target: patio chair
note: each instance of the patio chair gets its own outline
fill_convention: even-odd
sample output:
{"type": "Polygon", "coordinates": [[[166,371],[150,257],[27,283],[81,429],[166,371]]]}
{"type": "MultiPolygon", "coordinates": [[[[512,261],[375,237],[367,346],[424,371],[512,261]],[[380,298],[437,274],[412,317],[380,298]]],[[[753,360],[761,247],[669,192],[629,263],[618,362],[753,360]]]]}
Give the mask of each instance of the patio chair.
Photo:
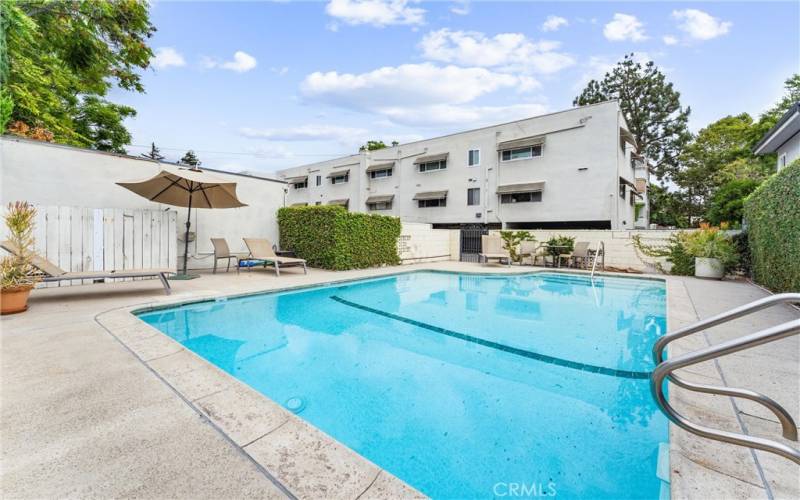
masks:
{"type": "MultiPolygon", "coordinates": [[[[33,252],[31,256],[31,264],[43,274],[41,278],[43,282],[55,282],[71,280],[87,280],[121,278],[129,278],[158,277],[167,295],[171,294],[171,288],[167,279],[167,275],[176,273],[174,269],[162,268],[143,269],[109,270],[74,272],[69,272],[62,269],[48,260],[33,252]]],[[[18,247],[12,242],[7,240],[0,243],[0,247],[12,254],[19,255],[18,247]]]]}
{"type": "Polygon", "coordinates": [[[249,258],[265,262],[264,268],[269,262],[273,265],[277,275],[280,276],[280,267],[302,266],[306,275],[307,273],[307,267],[305,259],[287,257],[283,257],[276,255],[271,242],[267,239],[249,238],[244,238],[244,241],[250,253],[249,258]]]}
{"type": "Polygon", "coordinates": [[[542,244],[540,244],[535,241],[522,241],[520,244],[520,255],[523,261],[527,258],[531,260],[530,264],[535,266],[537,261],[540,259],[542,260],[542,265],[546,266],[547,262],[547,257],[551,257],[542,244]]]}
{"type": "Polygon", "coordinates": [[[499,236],[481,235],[481,252],[478,256],[485,265],[491,260],[497,260],[500,264],[504,258],[507,262],[507,265],[511,266],[511,259],[508,250],[504,249],[502,240],[499,236]]]}
{"type": "Polygon", "coordinates": [[[235,260],[237,273],[239,270],[239,262],[240,258],[238,254],[231,253],[229,247],[225,238],[210,238],[214,249],[214,257],[213,274],[215,274],[217,270],[218,261],[223,259],[227,260],[226,272],[228,272],[230,268],[230,264],[231,260],[235,260]]]}
{"type": "Polygon", "coordinates": [[[572,265],[576,267],[587,268],[591,257],[589,250],[590,242],[576,242],[571,256],[572,265]]]}

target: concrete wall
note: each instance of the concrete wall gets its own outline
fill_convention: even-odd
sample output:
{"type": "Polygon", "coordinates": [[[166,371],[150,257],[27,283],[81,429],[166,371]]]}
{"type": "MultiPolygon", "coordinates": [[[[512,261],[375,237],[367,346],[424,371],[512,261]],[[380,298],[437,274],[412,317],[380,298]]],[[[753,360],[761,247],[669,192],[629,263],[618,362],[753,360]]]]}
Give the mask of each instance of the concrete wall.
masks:
{"type": "MultiPolygon", "coordinates": [[[[654,264],[655,259],[644,256],[639,256],[634,246],[632,238],[633,235],[641,235],[642,243],[659,246],[665,245],[672,234],[680,231],[674,230],[647,230],[643,231],[631,230],[616,231],[612,230],[556,230],[550,231],[536,230],[531,232],[538,242],[542,243],[556,236],[567,236],[574,237],[576,242],[589,242],[591,250],[597,247],[598,242],[602,241],[605,249],[605,265],[621,268],[631,268],[645,272],[652,273],[658,272],[654,264]]],[[[663,264],[665,259],[659,259],[663,264]]]]}
{"type": "Polygon", "coordinates": [[[398,241],[398,252],[403,264],[453,260],[458,260],[458,242],[459,230],[433,229],[430,224],[414,223],[403,223],[401,235],[398,241]]]}
{"type": "MultiPolygon", "coordinates": [[[[16,200],[25,200],[40,205],[117,209],[177,209],[178,237],[182,239],[187,210],[151,202],[115,184],[119,181],[132,181],[145,179],[159,172],[161,163],[147,159],[106,153],[4,136],[0,140],[0,196],[3,204],[16,200]]],[[[192,210],[192,231],[196,231],[196,240],[189,245],[190,268],[211,268],[213,251],[210,241],[210,237],[225,237],[234,252],[245,252],[242,237],[265,237],[277,242],[278,234],[276,211],[283,205],[284,183],[273,180],[214,171],[214,175],[237,182],[237,195],[248,207],[219,210],[192,210]]],[[[178,249],[179,255],[183,256],[183,243],[179,240],[178,249]]]]}
{"type": "Polygon", "coordinates": [[[399,216],[403,221],[441,224],[579,221],[611,221],[612,228],[633,228],[633,208],[618,196],[619,176],[623,176],[633,183],[634,175],[630,161],[631,149],[620,145],[620,126],[624,126],[617,101],[576,108],[519,121],[411,143],[323,162],[286,169],[278,173],[283,178],[308,175],[308,189],[289,189],[287,203],[327,204],[330,200],[348,198],[350,211],[366,211],[366,198],[378,195],[395,195],[392,209],[375,213],[399,216]],[[498,143],[538,135],[546,136],[542,156],[530,159],[502,162],[497,149],[498,143]],[[499,204],[497,185],[536,182],[545,181],[541,203],[499,204]],[[417,192],[448,190],[447,207],[419,208],[414,196],[417,192]],[[417,157],[449,153],[446,170],[420,173],[414,162],[417,157]],[[369,166],[394,161],[393,175],[387,178],[369,179],[365,171],[369,166]],[[331,172],[350,169],[350,179],[347,184],[332,185],[328,176],[331,172]],[[467,206],[468,188],[480,188],[480,205],[467,206]],[[473,149],[480,150],[480,165],[468,166],[468,152],[473,149]],[[320,175],[321,186],[315,184],[320,175]]]}

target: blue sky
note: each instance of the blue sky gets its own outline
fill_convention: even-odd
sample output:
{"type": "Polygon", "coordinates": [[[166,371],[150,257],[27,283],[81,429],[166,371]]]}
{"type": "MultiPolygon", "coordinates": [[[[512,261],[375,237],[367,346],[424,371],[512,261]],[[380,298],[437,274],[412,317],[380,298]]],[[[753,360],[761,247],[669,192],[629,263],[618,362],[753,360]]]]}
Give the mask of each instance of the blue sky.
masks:
{"type": "Polygon", "coordinates": [[[265,172],[352,153],[368,139],[409,141],[569,108],[587,79],[599,77],[628,51],[655,61],[682,94],[682,102],[692,107],[691,126],[694,131],[724,115],[745,112],[759,114],[782,94],[782,81],[800,69],[800,2],[417,2],[398,0],[333,0],[324,2],[170,2],[156,0],[151,3],[151,18],[158,30],[150,43],[158,55],[144,77],[145,95],[115,91],[111,99],[135,106],[139,115],[127,123],[134,137],[129,153],[138,154],[154,140],[171,161],[180,157],[186,149],[194,149],[207,167],[265,172]]]}

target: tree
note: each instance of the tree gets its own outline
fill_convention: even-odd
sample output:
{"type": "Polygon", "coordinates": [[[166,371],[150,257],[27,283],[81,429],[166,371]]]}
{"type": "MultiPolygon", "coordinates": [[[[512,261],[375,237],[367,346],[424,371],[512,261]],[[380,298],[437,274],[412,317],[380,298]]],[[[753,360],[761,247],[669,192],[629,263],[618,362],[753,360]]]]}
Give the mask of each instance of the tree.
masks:
{"type": "Polygon", "coordinates": [[[160,152],[159,148],[155,146],[154,141],[151,145],[151,150],[146,153],[142,153],[141,156],[144,157],[149,158],[153,160],[160,161],[165,158],[160,152]]]}
{"type": "Polygon", "coordinates": [[[680,95],[651,60],[643,66],[634,60],[634,54],[628,54],[600,81],[591,80],[581,94],[574,99],[573,105],[586,105],[614,99],[619,99],[621,109],[629,129],[636,139],[639,152],[653,162],[653,172],[659,180],[668,179],[678,169],[680,152],[691,137],[687,126],[690,108],[683,108],[680,103],[680,95]]]}
{"type": "Polygon", "coordinates": [[[755,145],[778,121],[787,112],[791,106],[800,101],[800,74],[795,74],[784,81],[784,86],[785,92],[783,97],[772,107],[759,116],[759,120],[753,129],[752,140],[752,145],[755,145]]]}
{"type": "MultiPolygon", "coordinates": [[[[366,145],[359,146],[359,152],[372,151],[387,148],[387,145],[382,141],[368,140],[366,145]]],[[[392,145],[394,146],[395,144],[393,141],[392,145]]]]}
{"type": "Polygon", "coordinates": [[[650,207],[650,222],[662,226],[684,228],[689,226],[689,218],[686,214],[686,203],[681,194],[657,185],[651,185],[648,189],[648,195],[650,207]]]}
{"type": "Polygon", "coordinates": [[[714,194],[721,185],[731,180],[731,174],[742,168],[742,161],[748,161],[755,170],[765,170],[769,167],[763,158],[754,158],[751,152],[753,120],[746,112],[735,116],[727,116],[703,128],[684,149],[680,157],[681,163],[673,178],[676,184],[681,187],[691,208],[689,216],[700,217],[708,210],[707,205],[714,194]]]}
{"type": "Polygon", "coordinates": [[[148,67],[153,54],[146,42],[155,30],[148,17],[149,3],[145,0],[89,1],[5,0],[0,10],[3,44],[0,49],[6,56],[0,68],[0,85],[11,97],[13,104],[10,123],[21,122],[50,132],[56,142],[113,151],[124,151],[122,146],[131,140],[123,124],[124,119],[135,114],[132,108],[112,103],[105,98],[113,87],[139,92],[143,91],[139,71],[148,67]]]}
{"type": "Polygon", "coordinates": [[[201,161],[197,157],[193,150],[188,150],[185,155],[181,158],[179,163],[195,167],[200,165],[201,161]]]}
{"type": "Polygon", "coordinates": [[[726,222],[736,225],[742,222],[744,201],[758,186],[761,182],[750,179],[736,179],[723,184],[715,193],[709,204],[708,210],[705,217],[712,224],[717,225],[726,222]]]}

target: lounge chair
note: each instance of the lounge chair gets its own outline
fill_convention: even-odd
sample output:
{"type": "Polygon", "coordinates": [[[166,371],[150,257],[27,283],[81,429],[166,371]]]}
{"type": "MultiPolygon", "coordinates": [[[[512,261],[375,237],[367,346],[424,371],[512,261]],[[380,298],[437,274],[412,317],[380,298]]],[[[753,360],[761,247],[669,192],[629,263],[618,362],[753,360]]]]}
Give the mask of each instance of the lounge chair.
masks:
{"type": "Polygon", "coordinates": [[[511,266],[511,259],[508,250],[504,249],[502,238],[497,236],[483,235],[481,237],[481,246],[482,250],[479,257],[484,264],[488,263],[491,260],[497,260],[500,264],[504,258],[507,262],[507,265],[511,266]]]}
{"type": "MultiPolygon", "coordinates": [[[[175,273],[174,269],[161,268],[147,269],[111,270],[94,271],[72,272],[66,271],[44,258],[35,253],[31,255],[31,264],[44,274],[41,278],[43,282],[56,282],[70,280],[86,280],[120,278],[155,277],[159,278],[166,294],[171,294],[171,288],[167,279],[167,275],[175,273]]],[[[10,241],[3,241],[0,245],[4,250],[15,255],[19,255],[18,247],[10,241]]]]}
{"type": "Polygon", "coordinates": [[[230,264],[231,260],[234,260],[236,264],[236,270],[239,271],[239,263],[240,259],[239,255],[230,252],[227,242],[224,238],[210,238],[214,249],[214,260],[213,273],[216,274],[218,261],[223,259],[227,260],[226,272],[228,272],[230,268],[230,264]]]}
{"type": "Polygon", "coordinates": [[[531,265],[536,265],[537,260],[541,258],[544,264],[546,264],[546,259],[549,255],[542,245],[533,240],[523,241],[520,244],[519,254],[523,262],[527,258],[531,260],[531,265]]]}
{"type": "Polygon", "coordinates": [[[278,276],[280,276],[280,267],[298,266],[302,265],[305,273],[307,274],[307,267],[305,259],[278,256],[273,249],[271,242],[267,239],[247,238],[243,239],[250,253],[248,258],[265,262],[265,268],[267,263],[272,263],[278,276]]]}
{"type": "Polygon", "coordinates": [[[575,242],[573,250],[571,256],[572,265],[576,267],[587,268],[588,264],[591,257],[589,250],[590,242],[575,242]]]}

